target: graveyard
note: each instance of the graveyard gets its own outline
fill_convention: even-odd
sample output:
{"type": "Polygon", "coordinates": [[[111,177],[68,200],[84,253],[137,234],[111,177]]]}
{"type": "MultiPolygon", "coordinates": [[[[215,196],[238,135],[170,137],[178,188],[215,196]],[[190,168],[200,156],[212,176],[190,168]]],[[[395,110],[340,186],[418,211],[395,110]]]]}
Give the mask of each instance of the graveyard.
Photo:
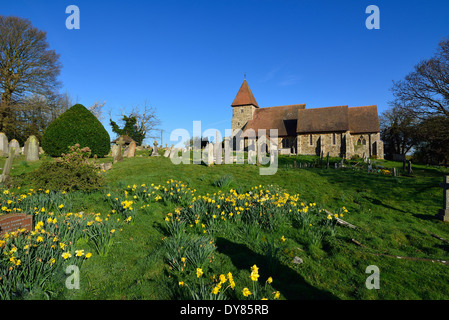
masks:
{"type": "MultiPolygon", "coordinates": [[[[27,283],[24,287],[10,288],[9,294],[2,292],[4,299],[148,299],[152,300],[189,299],[304,299],[447,299],[449,290],[447,269],[449,264],[448,247],[449,232],[446,224],[435,216],[443,207],[443,189],[441,185],[448,170],[443,167],[414,164],[411,173],[402,162],[373,159],[345,160],[343,168],[341,159],[315,156],[279,156],[279,167],[275,175],[259,175],[259,167],[254,164],[173,164],[165,147],[158,149],[159,156],[154,156],[152,148],[138,148],[134,155],[125,157],[114,163],[112,156],[98,159],[99,167],[98,174],[104,177],[105,183],[101,189],[89,192],[82,191],[58,192],[35,188],[23,177],[50,159],[42,154],[39,161],[26,161],[24,154],[13,157],[10,175],[21,184],[2,190],[2,214],[14,213],[16,208],[26,208],[34,213],[32,243],[40,236],[51,245],[55,228],[60,221],[83,224],[71,240],[58,240],[65,249],[56,252],[64,255],[54,265],[74,263],[80,267],[80,290],[70,290],[64,285],[67,275],[49,271],[52,276],[41,285],[27,283]],[[379,267],[380,289],[368,289],[366,268],[373,265],[379,267]],[[201,249],[188,246],[189,241],[198,245],[201,249]],[[81,230],[97,226],[95,239],[92,229],[81,230]]],[[[19,247],[18,255],[10,253],[13,247],[2,244],[9,253],[1,262],[18,269],[25,264],[23,251],[19,247]]],[[[6,158],[0,158],[0,168],[4,166],[6,158]]]]}
{"type": "MultiPolygon", "coordinates": [[[[249,315],[278,316],[278,311],[301,317],[303,310],[360,315],[340,301],[449,300],[449,69],[448,2],[440,0],[406,5],[391,1],[368,5],[355,1],[322,3],[315,1],[139,1],[129,2],[83,1],[69,5],[54,1],[18,1],[5,1],[0,16],[0,301],[28,301],[37,300],[94,301],[96,310],[116,312],[118,305],[98,309],[98,301],[143,300],[145,311],[159,308],[162,315],[249,315]],[[309,301],[321,303],[315,309],[309,301]],[[305,310],[298,301],[307,301],[305,310]]],[[[87,310],[71,305],[69,310],[87,310]]]]}

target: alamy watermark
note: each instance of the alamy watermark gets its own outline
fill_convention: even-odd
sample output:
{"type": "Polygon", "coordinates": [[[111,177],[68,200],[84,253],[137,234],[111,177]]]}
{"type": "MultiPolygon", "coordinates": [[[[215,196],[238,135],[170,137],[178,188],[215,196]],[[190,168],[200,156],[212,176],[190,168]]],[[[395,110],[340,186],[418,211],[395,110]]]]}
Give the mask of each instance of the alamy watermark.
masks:
{"type": "Polygon", "coordinates": [[[65,273],[69,275],[66,280],[65,283],[67,289],[71,290],[76,289],[80,289],[80,274],[79,267],[75,265],[70,265],[66,267],[65,273]]]}
{"type": "Polygon", "coordinates": [[[66,28],[70,30],[73,29],[80,29],[80,11],[78,6],[74,5],[70,5],[66,7],[66,11],[65,12],[70,15],[66,18],[66,23],[65,21],[66,28]]]}
{"type": "Polygon", "coordinates": [[[380,29],[380,10],[378,6],[374,5],[370,5],[366,8],[365,12],[366,14],[370,14],[366,19],[365,24],[366,28],[370,30],[375,29],[380,29]]]}
{"type": "Polygon", "coordinates": [[[372,274],[366,278],[365,284],[366,288],[370,290],[374,289],[379,290],[380,288],[380,271],[378,267],[374,265],[371,265],[366,268],[365,273],[370,274],[372,274]]]}
{"type": "Polygon", "coordinates": [[[208,129],[202,132],[201,127],[201,121],[193,121],[193,139],[188,130],[180,128],[173,130],[170,135],[170,142],[177,142],[172,147],[175,152],[170,157],[173,164],[200,164],[204,163],[208,165],[217,164],[245,164],[245,149],[247,155],[246,160],[248,164],[254,164],[261,165],[259,171],[260,175],[273,175],[277,172],[278,164],[278,129],[272,129],[268,130],[262,129],[256,130],[250,129],[243,131],[240,129],[236,130],[226,129],[224,138],[217,129],[208,129]],[[202,139],[206,139],[206,147],[202,139]],[[208,142],[214,139],[214,143],[208,142]]]}

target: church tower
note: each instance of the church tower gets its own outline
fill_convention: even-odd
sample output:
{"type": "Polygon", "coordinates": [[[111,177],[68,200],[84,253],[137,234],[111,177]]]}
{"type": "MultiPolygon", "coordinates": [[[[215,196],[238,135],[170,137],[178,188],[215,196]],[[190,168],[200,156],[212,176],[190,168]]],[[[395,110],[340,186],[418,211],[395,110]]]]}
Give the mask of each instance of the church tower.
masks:
{"type": "Polygon", "coordinates": [[[231,105],[233,109],[233,114],[231,126],[233,131],[236,130],[243,129],[249,120],[253,120],[253,115],[255,111],[259,107],[252,93],[245,78],[232,104],[231,105]]]}

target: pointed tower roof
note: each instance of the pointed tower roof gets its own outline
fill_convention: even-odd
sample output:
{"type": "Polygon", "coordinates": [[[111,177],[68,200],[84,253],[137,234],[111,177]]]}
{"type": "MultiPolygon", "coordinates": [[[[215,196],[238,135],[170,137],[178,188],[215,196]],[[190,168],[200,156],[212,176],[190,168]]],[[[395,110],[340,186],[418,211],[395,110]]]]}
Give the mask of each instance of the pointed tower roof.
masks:
{"type": "Polygon", "coordinates": [[[259,107],[252,93],[246,80],[245,78],[231,106],[253,105],[257,107],[258,108],[259,107]]]}

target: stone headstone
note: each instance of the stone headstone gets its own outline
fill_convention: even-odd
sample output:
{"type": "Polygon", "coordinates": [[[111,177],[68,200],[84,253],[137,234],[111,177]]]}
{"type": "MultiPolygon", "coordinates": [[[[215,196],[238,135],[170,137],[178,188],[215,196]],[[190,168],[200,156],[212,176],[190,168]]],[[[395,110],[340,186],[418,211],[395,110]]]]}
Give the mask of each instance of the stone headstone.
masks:
{"type": "Polygon", "coordinates": [[[169,156],[170,159],[174,158],[175,154],[177,153],[177,149],[173,147],[175,146],[174,145],[170,148],[171,150],[169,156]]]}
{"type": "Polygon", "coordinates": [[[301,264],[303,263],[303,259],[297,256],[295,256],[292,262],[294,264],[301,264]]]}
{"type": "Polygon", "coordinates": [[[123,157],[128,157],[129,149],[129,145],[127,145],[124,150],[123,157]]]}
{"type": "Polygon", "coordinates": [[[19,229],[25,229],[31,232],[32,228],[33,215],[29,215],[22,213],[9,213],[11,214],[1,215],[0,218],[0,237],[7,233],[15,231],[19,229]]]}
{"type": "Polygon", "coordinates": [[[212,166],[214,163],[214,147],[213,143],[209,143],[207,147],[207,164],[208,166],[212,166]]]}
{"type": "Polygon", "coordinates": [[[111,154],[112,158],[115,158],[117,156],[119,149],[119,145],[115,144],[113,144],[111,148],[111,154]]]}
{"type": "Polygon", "coordinates": [[[121,136],[118,142],[117,141],[118,147],[118,148],[116,156],[114,158],[113,163],[114,163],[118,162],[123,161],[122,149],[124,144],[124,141],[122,137],[121,136]]]}
{"type": "Polygon", "coordinates": [[[171,149],[172,148],[167,148],[169,149],[166,149],[163,156],[166,157],[168,157],[170,155],[171,149]]]}
{"type": "Polygon", "coordinates": [[[137,146],[135,141],[133,141],[129,144],[128,148],[128,152],[127,157],[130,158],[134,157],[135,156],[136,146],[137,146]]]}
{"type": "Polygon", "coordinates": [[[232,151],[231,144],[231,139],[228,137],[224,137],[224,163],[227,164],[232,164],[233,162],[233,158],[231,153],[232,151]]]}
{"type": "Polygon", "coordinates": [[[214,159],[215,164],[220,165],[221,165],[223,161],[222,152],[222,143],[216,143],[214,146],[214,155],[215,161],[214,159]]]}
{"type": "Polygon", "coordinates": [[[157,141],[154,141],[153,146],[153,150],[151,156],[160,156],[158,152],[158,145],[157,141]]]}
{"type": "Polygon", "coordinates": [[[100,169],[103,170],[107,171],[111,169],[112,169],[112,163],[110,162],[104,162],[106,163],[101,163],[100,165],[100,169]]]}
{"type": "Polygon", "coordinates": [[[15,139],[12,139],[9,143],[9,148],[14,148],[15,150],[15,154],[13,155],[18,156],[20,155],[20,146],[19,142],[15,139]]]}
{"type": "Polygon", "coordinates": [[[394,167],[392,170],[392,174],[395,178],[397,175],[397,169],[394,167]]]}
{"type": "Polygon", "coordinates": [[[411,161],[407,161],[407,173],[410,174],[412,173],[412,165],[411,161]]]}
{"type": "Polygon", "coordinates": [[[39,143],[37,139],[34,135],[31,135],[27,140],[25,144],[24,153],[26,157],[26,161],[35,161],[39,160],[39,143]]]}
{"type": "Polygon", "coordinates": [[[15,148],[13,147],[11,148],[9,148],[9,155],[5,162],[2,173],[0,177],[0,182],[4,182],[8,180],[9,178],[10,171],[12,167],[12,163],[14,159],[15,152],[15,148]]]}
{"type": "Polygon", "coordinates": [[[0,134],[0,156],[4,156],[6,157],[8,155],[9,145],[7,136],[2,132],[0,134]]]}
{"type": "Polygon", "coordinates": [[[443,208],[439,210],[436,216],[438,219],[447,222],[449,222],[449,176],[447,175],[446,175],[442,184],[439,186],[443,188],[443,208]]]}

